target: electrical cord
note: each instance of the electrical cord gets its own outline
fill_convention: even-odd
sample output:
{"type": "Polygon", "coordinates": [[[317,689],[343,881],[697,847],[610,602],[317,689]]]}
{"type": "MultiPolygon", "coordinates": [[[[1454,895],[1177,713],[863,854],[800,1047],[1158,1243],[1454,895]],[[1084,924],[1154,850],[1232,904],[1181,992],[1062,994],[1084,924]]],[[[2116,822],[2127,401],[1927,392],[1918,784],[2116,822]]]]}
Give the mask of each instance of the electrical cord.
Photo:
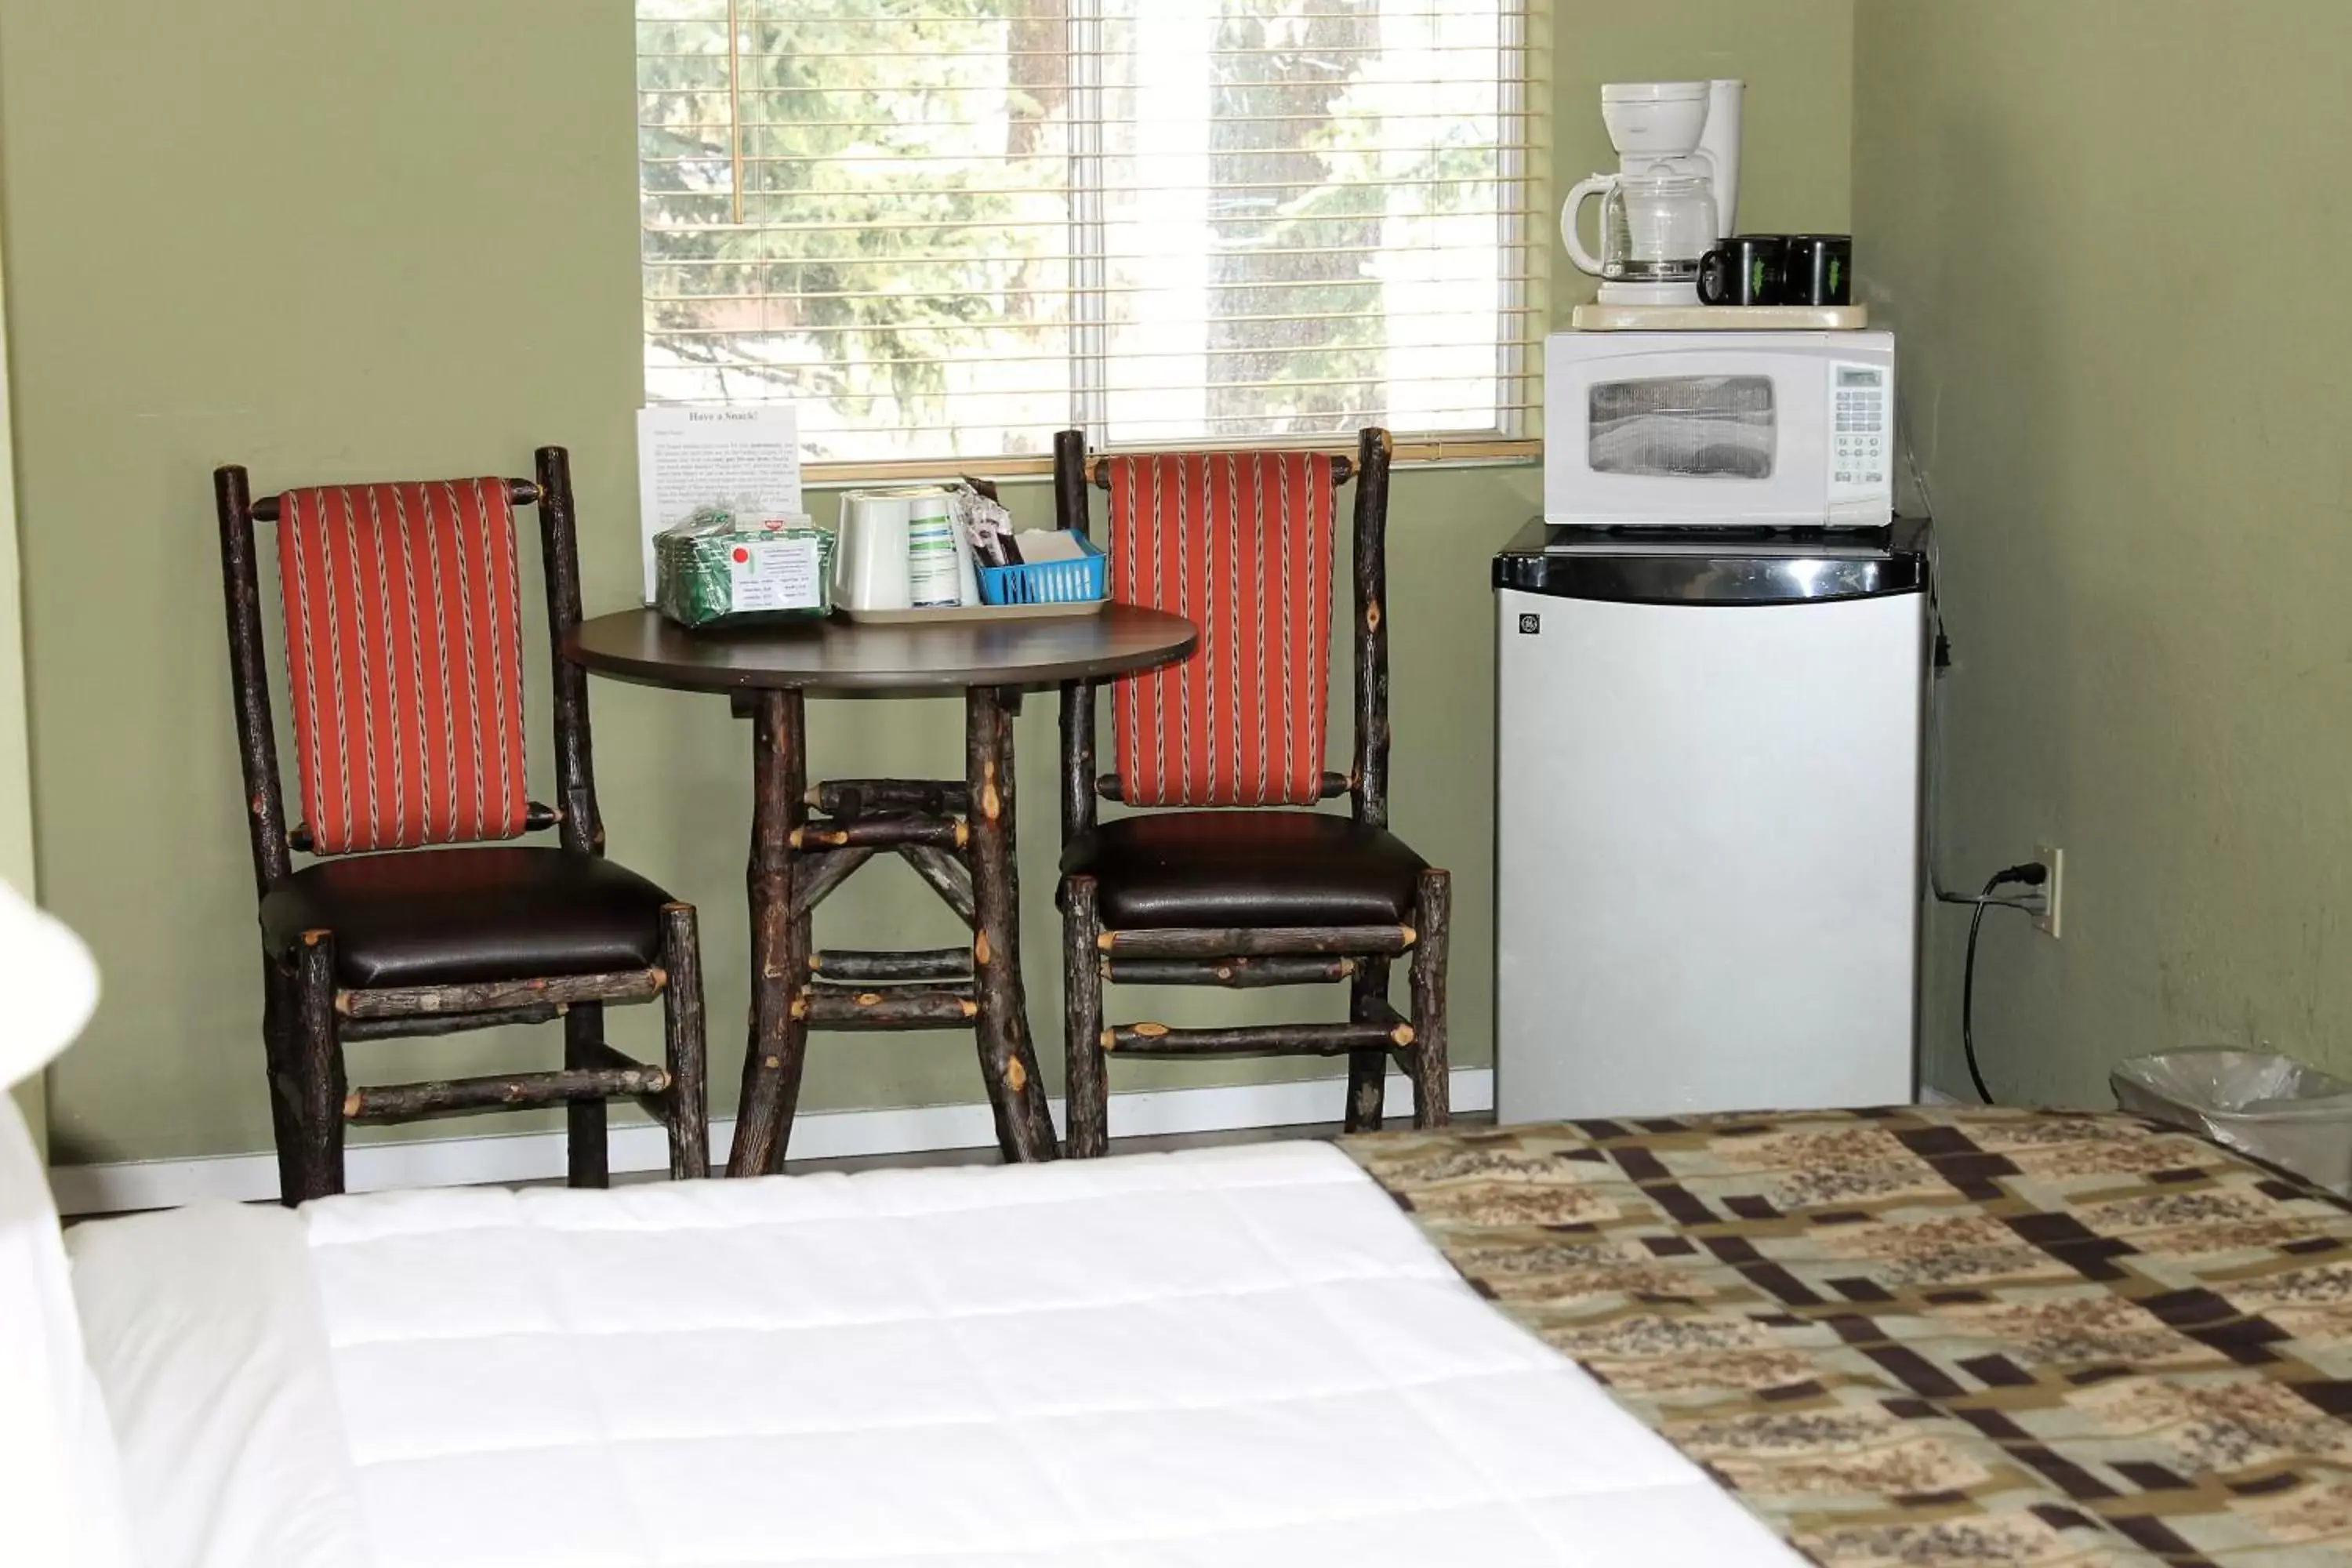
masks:
{"type": "Polygon", "coordinates": [[[2044,912],[2045,900],[2030,898],[2008,898],[1978,894],[1948,894],[1942,896],[1943,901],[1979,908],[1997,908],[2020,910],[2033,914],[2044,912]]]}
{"type": "Polygon", "coordinates": [[[1973,1086],[1985,1104],[1995,1102],[1979,1064],[1973,1040],[1973,980],[1979,937],[1985,910],[1993,906],[2039,910],[2040,905],[2028,901],[1997,900],[1993,896],[1998,889],[2011,884],[2039,888],[2046,879],[2049,868],[2040,862],[2029,862],[2007,868],[1988,879],[1979,896],[1960,896],[1957,901],[1974,902],[1965,958],[1962,1021],[1964,1057],[1973,1086]]]}
{"type": "Polygon", "coordinates": [[[1908,473],[1919,496],[1923,515],[1933,517],[1932,495],[1908,426],[1906,399],[1897,396],[1895,409],[1895,436],[1908,473]]]}
{"type": "Polygon", "coordinates": [[[1990,908],[2016,909],[2038,915],[2047,910],[2047,897],[2005,898],[1996,895],[2005,886],[2040,887],[2047,879],[2047,868],[2039,862],[2021,863],[1995,874],[1976,895],[1954,892],[1944,885],[1937,846],[1940,813],[1938,786],[1943,742],[1943,712],[1935,687],[1952,663],[1951,644],[1940,602],[1941,538],[1932,526],[1934,509],[1931,491],[1908,426],[1906,405],[1899,397],[1895,409],[1896,444],[1919,500],[1922,514],[1931,521],[1927,533],[1927,607],[1931,635],[1931,665],[1926,697],[1927,710],[1925,766],[1923,851],[1930,890],[1937,901],[1973,906],[1965,958],[1962,1024],[1964,1056],[1972,1084],[1985,1104],[1994,1100],[1978,1061],[1973,1042],[1973,978],[1979,935],[1985,911],[1990,908]]]}
{"type": "MultiPolygon", "coordinates": [[[[1937,845],[1940,816],[1940,776],[1943,750],[1943,705],[1937,695],[1937,685],[1952,662],[1950,642],[1940,602],[1940,541],[1931,527],[1928,532],[1927,609],[1932,637],[1932,661],[1925,700],[1927,718],[1923,765],[1926,780],[1923,795],[1923,854],[1931,894],[1938,902],[1975,906],[1979,911],[1986,907],[2017,908],[2038,913],[2044,908],[2041,900],[1997,898],[1990,886],[1976,896],[1949,890],[1942,876],[1937,845]]],[[[1910,447],[1906,430],[1899,437],[1923,502],[1928,500],[1926,479],[1910,447]]]]}
{"type": "Polygon", "coordinates": [[[1927,725],[1923,761],[1924,773],[1922,855],[1931,894],[1939,902],[1965,905],[2033,908],[2032,904],[1991,898],[1991,889],[1975,896],[1950,891],[1942,876],[1938,846],[1940,816],[1940,767],[1943,750],[1943,707],[1937,686],[1953,663],[1952,647],[1940,600],[1941,572],[1941,537],[1933,527],[1933,498],[1909,431],[1906,405],[1898,397],[1895,407],[1895,440],[1901,458],[1917,493],[1923,517],[1927,520],[1927,605],[1931,639],[1929,677],[1925,696],[1927,725]]]}

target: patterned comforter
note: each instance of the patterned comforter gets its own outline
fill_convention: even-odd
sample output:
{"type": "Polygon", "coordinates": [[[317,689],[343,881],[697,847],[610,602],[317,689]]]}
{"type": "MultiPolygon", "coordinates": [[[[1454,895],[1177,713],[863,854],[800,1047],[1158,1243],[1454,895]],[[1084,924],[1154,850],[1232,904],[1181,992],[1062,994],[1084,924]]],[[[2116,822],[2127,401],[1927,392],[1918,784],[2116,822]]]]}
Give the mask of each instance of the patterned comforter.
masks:
{"type": "Polygon", "coordinates": [[[1402,1205],[1465,1278],[1501,1310],[1576,1361],[1817,1563],[2226,1564],[2240,1568],[2352,1563],[2352,1206],[2191,1136],[2123,1116],[1923,1107],[1879,1110],[1608,1121],[1345,1140],[1342,1146],[1402,1205]]]}

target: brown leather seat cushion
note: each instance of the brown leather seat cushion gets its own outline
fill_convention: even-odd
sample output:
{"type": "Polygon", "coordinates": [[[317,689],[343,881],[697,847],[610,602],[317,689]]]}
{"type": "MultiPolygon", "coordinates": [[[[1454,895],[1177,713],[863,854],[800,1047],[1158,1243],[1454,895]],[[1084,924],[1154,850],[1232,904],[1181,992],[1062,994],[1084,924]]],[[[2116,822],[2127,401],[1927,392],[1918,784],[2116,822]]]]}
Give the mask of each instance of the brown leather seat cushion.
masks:
{"type": "Polygon", "coordinates": [[[643,969],[655,963],[659,945],[659,910],[670,898],[652,882],[608,860],[554,848],[495,847],[419,850],[325,859],[299,871],[261,900],[264,936],[276,952],[294,945],[306,930],[325,929],[335,934],[337,982],[354,987],[431,985],[643,969]]]}
{"type": "Polygon", "coordinates": [[[1108,929],[1385,925],[1407,923],[1423,860],[1390,832],[1360,826],[1346,816],[1310,812],[1216,810],[1142,814],[1107,823],[1070,842],[1062,858],[1063,872],[1096,878],[1099,915],[1108,929]]]}

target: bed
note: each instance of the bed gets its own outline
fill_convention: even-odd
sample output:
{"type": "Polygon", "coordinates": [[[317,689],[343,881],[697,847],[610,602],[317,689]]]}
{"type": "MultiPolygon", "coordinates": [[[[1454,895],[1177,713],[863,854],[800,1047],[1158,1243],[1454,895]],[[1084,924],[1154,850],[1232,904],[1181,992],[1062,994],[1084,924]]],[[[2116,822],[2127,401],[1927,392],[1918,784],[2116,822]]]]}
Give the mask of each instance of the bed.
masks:
{"type": "Polygon", "coordinates": [[[2193,1136],[2123,1115],[1923,1106],[1892,1110],[1514,1128],[1444,1138],[1400,1134],[1355,1143],[1352,1152],[1483,1297],[1606,1384],[1617,1400],[1815,1562],[1832,1564],[2009,1563],[2323,1564],[2352,1562],[2352,1215],[2344,1200],[2193,1136]]]}
{"type": "Polygon", "coordinates": [[[955,1168],[651,1185],[604,1193],[459,1189],[325,1199],[297,1212],[216,1205],[77,1226],[68,1239],[85,1351],[112,1420],[140,1562],[209,1568],[623,1565],[1224,1565],[1496,1563],[1781,1564],[1798,1561],[1768,1529],[1570,1363],[1485,1304],[1346,1153],[1305,1143],[997,1169],[955,1168]]]}
{"type": "Polygon", "coordinates": [[[332,1198],[300,1209],[204,1207],[81,1226],[61,1239],[15,1110],[0,1100],[0,1531],[7,1563],[249,1568],[823,1565],[1548,1564],[2315,1563],[2352,1560],[2352,1215],[2339,1201],[2195,1138],[2120,1116],[1926,1109],[1461,1131],[997,1169],[935,1169],[572,1192],[464,1189],[332,1198]]]}

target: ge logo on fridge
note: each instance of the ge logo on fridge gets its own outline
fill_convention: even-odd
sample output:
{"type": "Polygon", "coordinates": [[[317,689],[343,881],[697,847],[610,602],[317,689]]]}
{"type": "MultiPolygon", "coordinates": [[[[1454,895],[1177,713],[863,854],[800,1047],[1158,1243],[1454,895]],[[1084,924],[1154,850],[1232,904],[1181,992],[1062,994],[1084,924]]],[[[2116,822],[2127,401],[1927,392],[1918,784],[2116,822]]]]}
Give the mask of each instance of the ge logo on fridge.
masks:
{"type": "Polygon", "coordinates": [[[1517,628],[1520,634],[1538,634],[1540,628],[1540,616],[1536,614],[1520,614],[1517,618],[1517,628]]]}

